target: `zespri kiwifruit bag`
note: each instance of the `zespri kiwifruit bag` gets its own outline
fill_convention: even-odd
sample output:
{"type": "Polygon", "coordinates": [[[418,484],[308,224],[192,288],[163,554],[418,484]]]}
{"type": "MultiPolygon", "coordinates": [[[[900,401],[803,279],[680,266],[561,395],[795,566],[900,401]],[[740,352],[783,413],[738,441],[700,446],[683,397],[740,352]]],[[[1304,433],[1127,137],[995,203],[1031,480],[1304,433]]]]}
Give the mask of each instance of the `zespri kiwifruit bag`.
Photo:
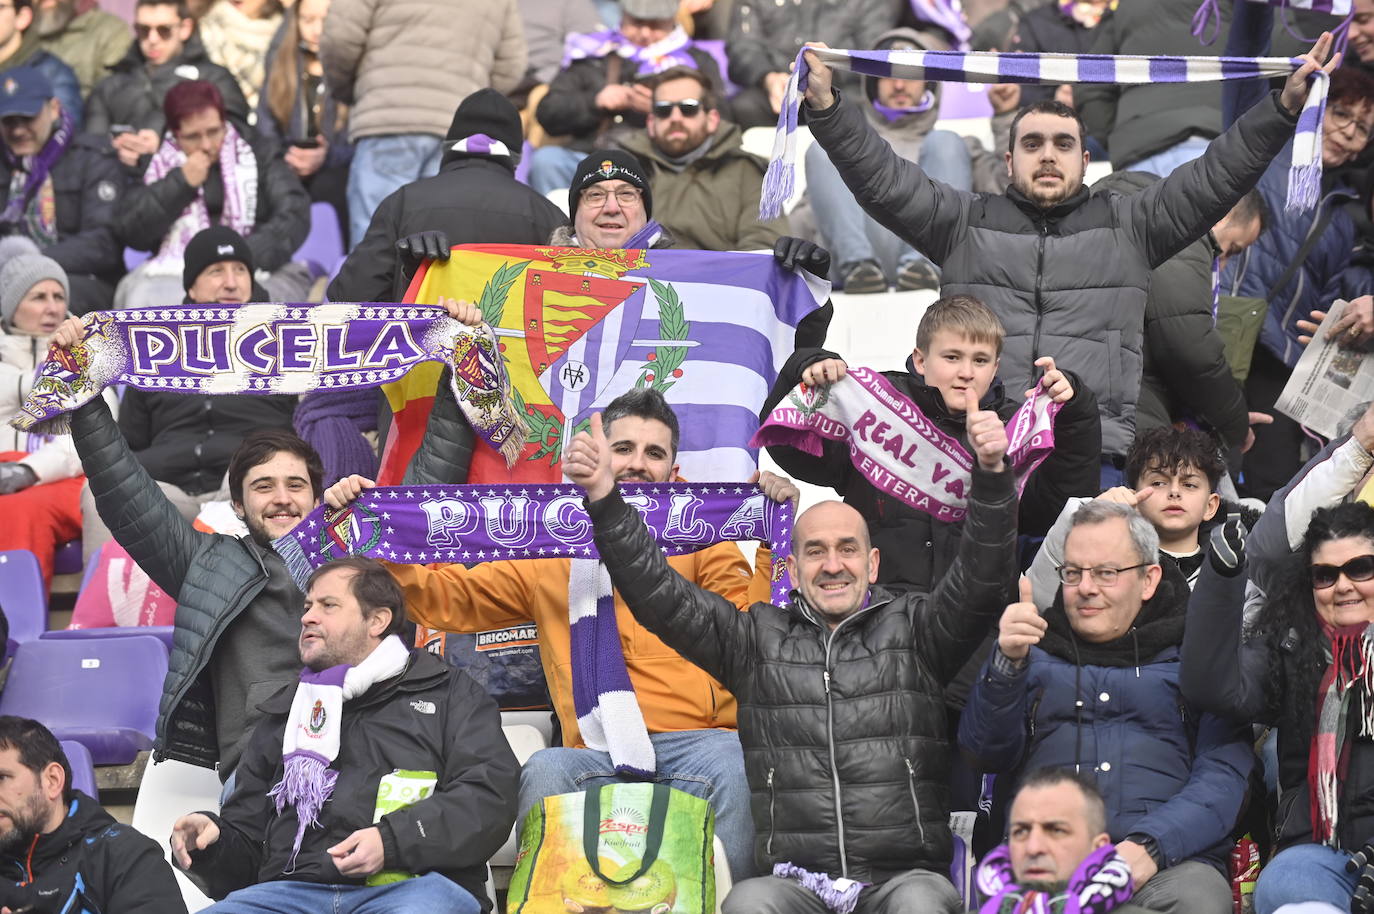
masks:
{"type": "Polygon", "coordinates": [[[611,784],[591,791],[550,796],[531,809],[521,827],[518,852],[506,909],[513,914],[712,914],[716,908],[713,852],[714,812],[707,801],[658,783],[611,784]]]}

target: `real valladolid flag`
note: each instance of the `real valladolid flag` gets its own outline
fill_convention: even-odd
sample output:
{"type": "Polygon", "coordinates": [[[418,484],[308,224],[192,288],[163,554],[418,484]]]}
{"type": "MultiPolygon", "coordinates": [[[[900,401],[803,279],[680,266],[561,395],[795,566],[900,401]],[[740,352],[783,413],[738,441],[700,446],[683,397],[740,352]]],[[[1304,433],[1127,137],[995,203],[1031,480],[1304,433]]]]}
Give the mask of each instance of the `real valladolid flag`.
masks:
{"type": "MultiPolygon", "coordinates": [[[[698,480],[746,479],[757,467],[756,452],[747,445],[758,426],[757,412],[783,363],[793,350],[797,323],[826,300],[829,283],[779,268],[771,255],[664,250],[599,250],[513,245],[465,245],[454,248],[451,259],[422,266],[406,293],[406,302],[435,303],[441,295],[477,303],[495,333],[528,430],[526,445],[509,471],[502,457],[483,443],[475,451],[469,482],[559,482],[563,447],[594,413],[632,387],[654,387],[663,393],[678,415],[682,431],[679,459],[683,478],[698,480]]],[[[387,386],[395,416],[378,481],[397,484],[422,437],[432,402],[437,373],[387,386]]]]}

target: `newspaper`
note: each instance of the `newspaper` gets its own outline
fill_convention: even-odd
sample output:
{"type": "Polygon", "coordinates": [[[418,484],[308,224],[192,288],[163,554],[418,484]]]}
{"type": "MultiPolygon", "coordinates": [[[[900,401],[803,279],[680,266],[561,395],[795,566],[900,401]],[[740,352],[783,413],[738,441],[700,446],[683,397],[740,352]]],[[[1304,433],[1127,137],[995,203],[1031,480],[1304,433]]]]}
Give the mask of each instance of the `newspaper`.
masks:
{"type": "Polygon", "coordinates": [[[1275,406],[1277,410],[1326,438],[1334,438],[1341,421],[1351,410],[1364,407],[1374,399],[1374,364],[1365,351],[1341,349],[1335,340],[1326,339],[1327,330],[1339,320],[1348,304],[1344,299],[1333,303],[1326,317],[1303,352],[1275,406]]]}

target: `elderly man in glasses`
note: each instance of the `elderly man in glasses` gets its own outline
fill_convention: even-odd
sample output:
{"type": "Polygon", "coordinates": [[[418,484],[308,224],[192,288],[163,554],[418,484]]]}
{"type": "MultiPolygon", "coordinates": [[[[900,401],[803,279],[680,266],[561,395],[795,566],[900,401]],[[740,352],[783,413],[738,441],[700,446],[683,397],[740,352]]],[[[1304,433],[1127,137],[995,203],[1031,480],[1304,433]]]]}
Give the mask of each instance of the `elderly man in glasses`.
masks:
{"type": "Polygon", "coordinates": [[[661,221],[674,234],[678,247],[717,251],[770,249],[787,228],[786,217],[763,223],[757,218],[762,179],[768,163],[743,149],[741,128],[722,118],[717,96],[707,76],[689,67],[675,67],[659,75],[652,83],[652,99],[645,129],[627,136],[620,144],[641,159],[662,213],[661,221]]]}
{"type": "Polygon", "coordinates": [[[121,162],[129,169],[137,169],[142,159],[158,150],[165,125],[163,102],[170,88],[185,80],[204,80],[214,84],[222,96],[228,117],[246,124],[248,105],[237,82],[228,70],[210,61],[184,0],[138,0],[134,13],[134,40],[125,55],[94,88],[87,104],[85,130],[92,134],[107,135],[121,162]]]}
{"type": "Polygon", "coordinates": [[[1094,499],[1075,512],[1058,572],[1063,587],[1043,617],[1033,603],[1030,583],[1022,578],[1020,601],[1007,607],[999,623],[997,644],[971,693],[960,724],[959,743],[983,771],[1005,773],[1060,766],[1094,777],[1106,800],[1109,835],[1131,867],[1138,905],[1161,912],[1226,914],[1233,906],[1225,871],[1231,846],[1229,835],[1240,813],[1253,760],[1247,729],[1196,709],[1179,695],[1179,661],[1189,589],[1176,565],[1159,561],[1159,534],[1134,506],[1094,499]]]}

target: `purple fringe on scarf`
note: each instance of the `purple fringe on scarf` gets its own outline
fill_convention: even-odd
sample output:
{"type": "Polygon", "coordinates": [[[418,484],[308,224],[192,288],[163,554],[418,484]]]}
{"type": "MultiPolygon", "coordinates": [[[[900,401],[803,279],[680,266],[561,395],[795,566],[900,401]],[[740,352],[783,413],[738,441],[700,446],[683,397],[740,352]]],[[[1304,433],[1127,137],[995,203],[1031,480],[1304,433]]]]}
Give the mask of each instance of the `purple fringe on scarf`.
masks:
{"type": "Polygon", "coordinates": [[[293,871],[306,828],[319,826],[319,814],[325,802],[331,797],[338,778],[338,772],[328,768],[329,761],[317,753],[302,750],[293,753],[284,760],[284,773],[282,779],[269,792],[268,796],[275,800],[276,813],[280,816],[288,803],[292,805],[298,819],[298,826],[286,872],[293,871]]]}
{"type": "Polygon", "coordinates": [[[862,889],[868,884],[854,881],[843,890],[837,890],[833,879],[826,874],[810,872],[789,862],[775,864],[772,876],[794,880],[817,896],[829,909],[837,914],[852,914],[862,889]]]}
{"type": "Polygon", "coordinates": [[[355,474],[375,479],[378,467],[377,454],[363,433],[378,429],[379,393],[374,387],[343,390],[317,390],[303,396],[295,411],[293,424],[298,434],[318,452],[324,465],[324,483],[327,487],[339,479],[355,474]]]}

